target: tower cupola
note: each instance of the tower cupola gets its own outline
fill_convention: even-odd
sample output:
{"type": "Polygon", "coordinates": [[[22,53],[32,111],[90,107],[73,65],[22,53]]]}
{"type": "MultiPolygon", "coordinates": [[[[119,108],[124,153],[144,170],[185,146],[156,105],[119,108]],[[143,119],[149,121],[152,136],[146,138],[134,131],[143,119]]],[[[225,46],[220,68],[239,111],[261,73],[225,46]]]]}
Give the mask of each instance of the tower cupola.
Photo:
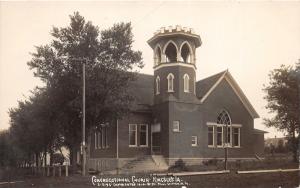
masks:
{"type": "Polygon", "coordinates": [[[196,62],[195,53],[196,48],[202,45],[200,36],[196,34],[192,28],[188,28],[179,26],[174,27],[170,26],[167,28],[163,27],[155,32],[153,37],[147,41],[148,43],[154,51],[154,67],[164,63],[181,62],[186,63],[190,63],[195,65],[196,62]]]}
{"type": "Polygon", "coordinates": [[[164,27],[157,31],[152,38],[148,40],[148,44],[150,45],[153,50],[154,58],[154,87],[155,103],[162,102],[166,100],[177,100],[184,101],[191,100],[195,99],[196,67],[196,48],[202,45],[201,39],[199,35],[195,34],[194,29],[178,26],[169,26],[168,28],[164,27]]]}

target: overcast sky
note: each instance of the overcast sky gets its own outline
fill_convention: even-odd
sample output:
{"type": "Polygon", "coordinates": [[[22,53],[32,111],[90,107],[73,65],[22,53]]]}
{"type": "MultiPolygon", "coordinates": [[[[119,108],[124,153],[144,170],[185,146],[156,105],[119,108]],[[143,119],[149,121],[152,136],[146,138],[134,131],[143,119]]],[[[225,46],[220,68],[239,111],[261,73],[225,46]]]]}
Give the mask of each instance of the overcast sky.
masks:
{"type": "Polygon", "coordinates": [[[12,2],[0,2],[0,129],[8,129],[9,123],[8,108],[17,106],[17,100],[25,99],[30,94],[30,90],[41,83],[38,79],[33,77],[33,73],[28,67],[26,63],[31,59],[30,52],[34,52],[34,47],[51,42],[50,31],[53,26],[63,27],[69,24],[69,15],[76,11],[101,29],[107,28],[118,22],[132,22],[134,38],[134,49],[142,51],[144,60],[146,66],[139,72],[153,74],[153,56],[151,48],[147,44],[147,40],[152,37],[154,32],[162,26],[179,25],[193,28],[201,37],[203,43],[201,47],[197,49],[197,80],[201,79],[224,70],[228,69],[242,89],[258,113],[261,118],[255,120],[255,127],[270,132],[266,137],[283,136],[273,129],[267,128],[262,125],[262,118],[271,116],[264,107],[266,103],[263,98],[264,94],[262,90],[263,84],[267,84],[269,71],[280,66],[281,64],[292,65],[300,58],[300,2],[268,2],[262,3],[254,2],[147,2],[141,1],[137,2],[12,2]]]}

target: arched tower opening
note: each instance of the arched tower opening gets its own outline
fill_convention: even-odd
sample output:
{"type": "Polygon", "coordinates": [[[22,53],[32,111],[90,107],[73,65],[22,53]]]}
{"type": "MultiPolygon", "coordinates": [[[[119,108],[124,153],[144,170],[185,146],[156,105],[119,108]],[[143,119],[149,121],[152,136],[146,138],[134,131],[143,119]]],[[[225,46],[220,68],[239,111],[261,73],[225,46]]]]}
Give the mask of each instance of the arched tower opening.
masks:
{"type": "Polygon", "coordinates": [[[166,62],[176,62],[177,60],[177,49],[174,43],[173,42],[169,42],[167,45],[166,50],[165,48],[166,62]]]}
{"type": "Polygon", "coordinates": [[[157,46],[154,53],[155,53],[155,65],[159,65],[161,62],[161,56],[162,54],[160,46],[157,46]]]}
{"type": "Polygon", "coordinates": [[[192,57],[191,53],[190,46],[189,48],[188,43],[184,43],[181,49],[181,56],[183,60],[184,63],[191,63],[191,58],[192,60],[191,55],[192,57]]]}

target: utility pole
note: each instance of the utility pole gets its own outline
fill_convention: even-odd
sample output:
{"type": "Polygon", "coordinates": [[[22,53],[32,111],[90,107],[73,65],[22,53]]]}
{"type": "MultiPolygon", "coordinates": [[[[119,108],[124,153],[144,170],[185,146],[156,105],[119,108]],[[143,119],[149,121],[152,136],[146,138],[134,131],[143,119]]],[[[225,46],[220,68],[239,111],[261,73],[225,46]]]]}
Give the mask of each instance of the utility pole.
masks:
{"type": "Polygon", "coordinates": [[[86,96],[85,91],[85,65],[87,60],[85,58],[82,62],[82,68],[83,80],[83,84],[82,105],[82,110],[83,114],[82,118],[82,148],[83,156],[82,171],[82,175],[85,176],[86,174],[86,151],[85,134],[85,101],[86,96]]]}
{"type": "Polygon", "coordinates": [[[82,80],[83,84],[82,93],[82,146],[81,144],[83,157],[82,164],[82,175],[85,176],[86,174],[86,144],[85,139],[86,141],[86,135],[85,130],[86,132],[85,119],[85,112],[86,106],[85,108],[86,99],[85,84],[86,86],[85,71],[85,66],[86,64],[89,60],[86,58],[70,58],[66,56],[60,58],[67,60],[73,60],[77,61],[82,62],[82,80]]]}
{"type": "Polygon", "coordinates": [[[118,118],[116,122],[117,134],[116,133],[117,137],[116,150],[117,166],[117,176],[119,173],[119,129],[118,118]]]}

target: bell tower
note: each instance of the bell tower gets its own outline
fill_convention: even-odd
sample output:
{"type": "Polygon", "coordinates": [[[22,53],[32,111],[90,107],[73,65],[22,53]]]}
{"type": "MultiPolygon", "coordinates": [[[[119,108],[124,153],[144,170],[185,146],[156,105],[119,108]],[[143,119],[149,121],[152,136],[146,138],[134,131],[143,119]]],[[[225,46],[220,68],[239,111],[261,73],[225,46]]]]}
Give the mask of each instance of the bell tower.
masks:
{"type": "Polygon", "coordinates": [[[174,27],[170,26],[167,28],[163,27],[155,33],[153,37],[147,41],[153,50],[154,54],[154,104],[162,103],[166,101],[172,101],[191,102],[196,100],[196,52],[197,47],[201,46],[201,40],[200,36],[194,33],[193,29],[179,26],[174,27]]]}

